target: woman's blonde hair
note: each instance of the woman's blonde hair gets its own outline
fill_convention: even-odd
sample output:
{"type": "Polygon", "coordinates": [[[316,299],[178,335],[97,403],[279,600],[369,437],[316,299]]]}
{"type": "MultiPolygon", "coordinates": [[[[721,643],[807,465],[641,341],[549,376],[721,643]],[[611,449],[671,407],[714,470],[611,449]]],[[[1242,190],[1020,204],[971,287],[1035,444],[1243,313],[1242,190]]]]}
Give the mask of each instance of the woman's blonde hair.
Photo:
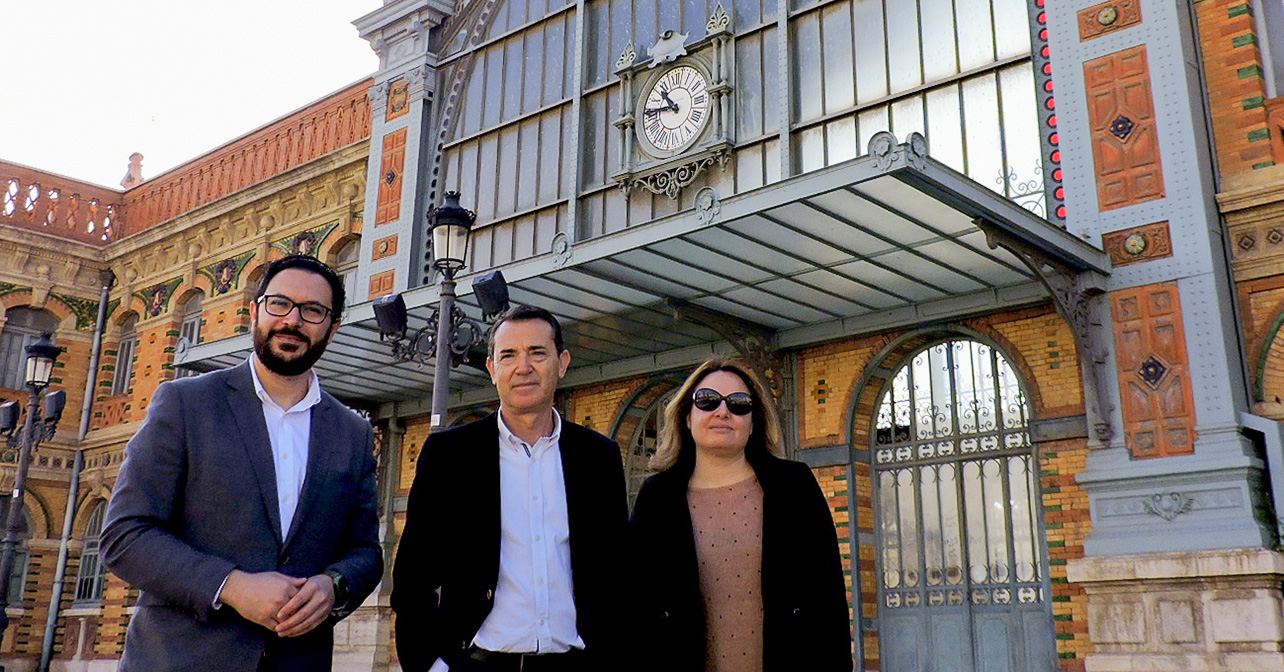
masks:
{"type": "Polygon", "coordinates": [[[728,371],[740,377],[751,392],[753,397],[752,430],[745,449],[746,456],[752,461],[770,454],[783,458],[779,419],[766,387],[748,364],[738,358],[714,357],[705,361],[688,377],[665,407],[657,443],[657,450],[648,464],[653,471],[663,471],[682,463],[695,464],[695,442],[686,421],[692,408],[692,395],[704,378],[715,371],[728,371]]]}

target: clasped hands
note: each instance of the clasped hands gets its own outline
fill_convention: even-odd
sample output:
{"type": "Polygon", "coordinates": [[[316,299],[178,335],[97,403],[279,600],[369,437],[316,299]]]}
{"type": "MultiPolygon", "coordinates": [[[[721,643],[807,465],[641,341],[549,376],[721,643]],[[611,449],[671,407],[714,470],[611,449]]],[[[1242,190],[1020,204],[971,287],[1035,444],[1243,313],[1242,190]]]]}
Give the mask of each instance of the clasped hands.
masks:
{"type": "Polygon", "coordinates": [[[325,621],[334,605],[334,582],[328,575],[322,574],[306,578],[292,577],[276,572],[249,573],[234,569],[228,576],[219,599],[224,604],[234,609],[245,618],[275,632],[279,637],[297,637],[310,631],[325,621]]]}

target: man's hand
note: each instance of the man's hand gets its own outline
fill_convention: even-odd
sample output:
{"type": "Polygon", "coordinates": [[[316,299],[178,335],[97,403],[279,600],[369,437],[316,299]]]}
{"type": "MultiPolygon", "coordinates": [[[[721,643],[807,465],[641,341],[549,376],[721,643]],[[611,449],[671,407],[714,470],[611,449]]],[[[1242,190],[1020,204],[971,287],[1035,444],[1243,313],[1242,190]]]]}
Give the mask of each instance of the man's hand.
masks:
{"type": "Polygon", "coordinates": [[[268,629],[277,629],[280,619],[278,615],[302,589],[307,582],[305,579],[291,577],[275,572],[249,573],[234,569],[228,576],[219,598],[220,602],[234,609],[245,618],[268,629]]]}
{"type": "Polygon", "coordinates": [[[325,621],[334,605],[334,584],[329,575],[321,574],[304,579],[299,591],[274,615],[277,623],[274,629],[280,637],[295,637],[309,632],[325,621]]]}

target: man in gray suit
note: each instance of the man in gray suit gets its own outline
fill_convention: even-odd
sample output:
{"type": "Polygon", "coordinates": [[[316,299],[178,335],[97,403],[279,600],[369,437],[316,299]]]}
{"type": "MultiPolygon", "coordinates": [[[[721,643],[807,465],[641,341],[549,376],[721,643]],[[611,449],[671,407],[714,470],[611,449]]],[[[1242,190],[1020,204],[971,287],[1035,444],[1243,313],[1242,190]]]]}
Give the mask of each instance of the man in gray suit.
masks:
{"type": "Polygon", "coordinates": [[[269,265],[250,310],[254,352],[243,366],[163,383],[152,398],[146,420],[130,443],[108,509],[101,547],[106,568],[142,591],[128,630],[120,670],[141,672],[196,671],[244,672],[331,669],[333,624],[358,606],[382,578],[382,558],[379,544],[371,426],[321,389],[312,368],[337,330],[345,299],[341,280],[329,267],[311,257],[293,254],[269,265]]]}

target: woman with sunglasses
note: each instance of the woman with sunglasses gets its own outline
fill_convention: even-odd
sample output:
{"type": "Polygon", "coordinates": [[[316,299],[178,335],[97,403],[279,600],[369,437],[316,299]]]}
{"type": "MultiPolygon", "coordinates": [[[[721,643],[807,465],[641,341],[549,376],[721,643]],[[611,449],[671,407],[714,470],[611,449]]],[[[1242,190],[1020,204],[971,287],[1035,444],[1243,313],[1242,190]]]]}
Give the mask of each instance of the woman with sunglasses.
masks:
{"type": "Polygon", "coordinates": [[[668,672],[835,672],[852,670],[850,621],[834,523],[822,491],[807,465],[782,459],[779,422],[762,383],[746,363],[714,357],[695,369],[665,408],[652,468],[659,472],[645,482],[635,502],[633,517],[634,557],[641,563],[636,572],[638,669],[668,672]]]}

